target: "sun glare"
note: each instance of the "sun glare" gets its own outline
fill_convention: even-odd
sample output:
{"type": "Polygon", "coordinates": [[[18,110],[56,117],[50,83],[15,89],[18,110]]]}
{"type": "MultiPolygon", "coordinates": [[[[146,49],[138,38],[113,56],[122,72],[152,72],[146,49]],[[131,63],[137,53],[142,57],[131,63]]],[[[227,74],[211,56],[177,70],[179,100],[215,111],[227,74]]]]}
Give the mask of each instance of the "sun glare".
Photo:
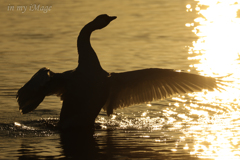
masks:
{"type": "Polygon", "coordinates": [[[193,115],[196,115],[203,118],[198,119],[197,125],[192,125],[186,135],[194,132],[194,147],[190,152],[191,155],[196,155],[200,158],[223,159],[239,159],[240,157],[239,147],[240,143],[240,125],[239,121],[240,111],[239,107],[240,95],[239,88],[240,90],[240,35],[240,3],[236,0],[197,0],[197,6],[185,5],[188,13],[190,8],[195,8],[198,17],[194,19],[194,23],[186,23],[185,27],[193,27],[192,31],[198,38],[198,40],[192,42],[192,46],[189,46],[189,61],[192,61],[191,67],[195,68],[201,75],[216,77],[223,82],[230,81],[232,82],[228,84],[228,87],[223,87],[226,91],[205,92],[188,94],[190,97],[194,97],[197,102],[188,104],[184,107],[193,115]],[[210,106],[205,105],[203,104],[210,104],[210,106]]]}
{"type": "Polygon", "coordinates": [[[197,68],[197,70],[203,74],[211,76],[223,76],[228,74],[232,74],[239,75],[237,72],[233,73],[239,68],[238,63],[240,48],[239,42],[240,32],[240,18],[237,18],[237,13],[240,8],[239,4],[232,1],[225,1],[221,2],[217,1],[200,1],[198,5],[201,6],[209,6],[207,9],[198,11],[199,17],[194,20],[195,26],[193,31],[199,38],[198,40],[193,42],[193,46],[188,48],[190,54],[194,53],[193,57],[189,57],[189,60],[196,59],[194,60],[199,60],[199,64],[193,64],[192,66],[197,68]]]}

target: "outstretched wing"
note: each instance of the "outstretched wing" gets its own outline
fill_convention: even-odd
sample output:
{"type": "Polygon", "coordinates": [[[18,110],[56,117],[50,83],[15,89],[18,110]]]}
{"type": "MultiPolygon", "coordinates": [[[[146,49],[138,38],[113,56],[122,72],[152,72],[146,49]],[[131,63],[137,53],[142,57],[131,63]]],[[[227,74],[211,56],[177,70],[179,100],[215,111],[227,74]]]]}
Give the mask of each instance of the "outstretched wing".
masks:
{"type": "Polygon", "coordinates": [[[173,70],[167,69],[158,69],[152,68],[150,69],[138,70],[134,71],[119,73],[111,73],[110,82],[111,80],[111,87],[109,96],[104,108],[107,112],[108,115],[112,114],[114,109],[115,109],[141,103],[148,102],[159,99],[163,99],[172,95],[198,91],[202,91],[202,89],[207,89],[211,91],[218,86],[217,85],[215,78],[207,77],[202,76],[189,73],[177,72],[173,70]]]}
{"type": "Polygon", "coordinates": [[[42,102],[45,97],[49,95],[56,94],[59,96],[64,92],[65,85],[67,81],[66,74],[67,72],[61,74],[59,73],[55,73],[46,68],[42,68],[21,88],[18,90],[17,95],[17,99],[19,106],[19,108],[20,112],[24,114],[29,112],[33,110],[38,107],[38,105],[42,102]]]}

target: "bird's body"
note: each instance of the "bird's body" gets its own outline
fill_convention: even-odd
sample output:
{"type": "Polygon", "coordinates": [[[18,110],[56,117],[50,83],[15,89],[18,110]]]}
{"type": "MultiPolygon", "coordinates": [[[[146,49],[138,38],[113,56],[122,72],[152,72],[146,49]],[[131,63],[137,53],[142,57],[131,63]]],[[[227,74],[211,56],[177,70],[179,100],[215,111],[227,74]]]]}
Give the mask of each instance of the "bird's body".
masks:
{"type": "Polygon", "coordinates": [[[70,127],[73,128],[79,125],[84,127],[93,126],[95,119],[100,111],[102,107],[105,103],[109,92],[109,87],[107,82],[108,80],[107,74],[103,74],[99,73],[100,74],[83,73],[77,69],[72,73],[71,78],[67,84],[66,90],[62,96],[63,103],[61,112],[60,117],[60,124],[62,128],[66,128],[70,127]],[[94,110],[92,107],[90,106],[94,106],[94,110]]]}
{"type": "Polygon", "coordinates": [[[112,114],[114,109],[115,109],[158,99],[163,99],[174,94],[200,91],[203,89],[207,89],[212,90],[217,87],[215,78],[205,77],[189,73],[179,72],[169,69],[148,69],[118,73],[109,73],[103,70],[96,54],[91,45],[90,40],[91,33],[95,30],[104,28],[106,26],[117,17],[111,17],[107,15],[100,15],[91,22],[84,26],[79,35],[77,43],[79,56],[79,63],[76,69],[62,73],[55,73],[46,68],[41,69],[19,90],[17,95],[20,111],[23,113],[27,113],[35,109],[43,100],[45,96],[56,94],[56,95],[60,96],[63,102],[60,117],[60,127],[63,129],[83,127],[93,127],[95,119],[102,108],[107,111],[108,115],[112,114]]]}

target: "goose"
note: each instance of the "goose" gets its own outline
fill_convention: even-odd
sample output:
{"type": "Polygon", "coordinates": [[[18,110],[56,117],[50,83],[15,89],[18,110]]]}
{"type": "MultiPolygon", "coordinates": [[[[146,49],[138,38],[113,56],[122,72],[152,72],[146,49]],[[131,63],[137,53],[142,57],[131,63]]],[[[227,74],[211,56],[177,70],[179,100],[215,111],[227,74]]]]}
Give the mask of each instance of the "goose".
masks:
{"type": "Polygon", "coordinates": [[[118,17],[114,16],[109,16],[106,14],[101,14],[92,21],[85,25],[80,32],[77,41],[77,47],[79,56],[77,68],[61,73],[55,73],[46,67],[42,68],[22,87],[17,91],[17,100],[20,112],[24,114],[34,110],[44,100],[45,96],[56,95],[60,97],[62,101],[59,124],[60,129],[66,129],[84,127],[94,127],[95,119],[98,115],[101,109],[105,110],[108,116],[112,114],[115,109],[126,107],[136,104],[144,103],[156,100],[164,99],[176,94],[182,94],[202,91],[202,89],[206,89],[212,92],[217,86],[217,82],[215,78],[203,76],[186,72],[179,72],[172,69],[150,68],[118,73],[109,73],[102,68],[98,59],[97,55],[91,45],[90,41],[90,37],[93,31],[101,29],[107,26],[112,21],[118,17]]]}

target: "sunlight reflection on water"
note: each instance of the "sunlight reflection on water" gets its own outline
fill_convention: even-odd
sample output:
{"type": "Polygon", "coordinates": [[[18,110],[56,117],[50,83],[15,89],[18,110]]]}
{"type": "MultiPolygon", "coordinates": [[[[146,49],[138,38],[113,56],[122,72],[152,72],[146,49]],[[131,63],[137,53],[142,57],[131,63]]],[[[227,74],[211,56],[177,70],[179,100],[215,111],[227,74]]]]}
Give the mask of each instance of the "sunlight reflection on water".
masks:
{"type": "MultiPolygon", "coordinates": [[[[239,120],[240,112],[239,108],[240,86],[239,75],[239,59],[240,47],[239,43],[240,31],[239,32],[240,24],[240,20],[237,16],[240,6],[236,0],[228,1],[211,1],[199,0],[198,5],[191,8],[198,11],[199,17],[194,20],[194,25],[185,24],[187,27],[194,26],[193,32],[199,37],[197,41],[193,41],[193,46],[189,48],[189,60],[193,61],[193,63],[190,67],[196,68],[202,75],[215,76],[213,77],[227,76],[223,80],[228,81],[228,80],[232,81],[232,84],[228,84],[228,87],[224,87],[225,91],[219,92],[217,91],[205,94],[203,92],[190,94],[188,95],[196,98],[201,102],[185,107],[189,109],[191,114],[195,114],[200,116],[196,124],[192,124],[185,133],[186,136],[193,133],[194,141],[194,146],[190,153],[194,155],[198,155],[199,158],[228,159],[240,159],[240,153],[239,149],[240,143],[240,136],[239,132],[240,126],[239,120]],[[206,108],[206,104],[210,104],[212,105],[206,108]],[[211,114],[212,112],[216,114],[211,114]]],[[[187,11],[192,7],[188,5],[186,5],[187,11]]]]}
{"type": "MultiPolygon", "coordinates": [[[[0,70],[1,103],[0,146],[4,151],[0,153],[0,156],[9,156],[20,157],[36,155],[36,157],[57,158],[67,156],[62,152],[77,149],[70,143],[64,149],[65,138],[60,138],[59,132],[53,129],[58,122],[61,105],[58,98],[48,96],[37,110],[26,115],[20,115],[14,95],[18,88],[22,85],[41,67],[46,66],[57,72],[61,72],[75,67],[77,62],[76,46],[76,38],[80,28],[87,22],[101,12],[106,12],[110,14],[119,16],[118,20],[105,29],[93,34],[92,44],[98,55],[104,69],[116,72],[155,67],[191,70],[197,70],[199,74],[216,77],[227,76],[222,79],[226,81],[232,81],[232,83],[227,83],[228,87],[224,87],[226,91],[202,92],[176,96],[168,99],[116,110],[114,115],[107,117],[105,112],[101,112],[96,121],[99,125],[94,136],[97,143],[92,146],[100,149],[95,152],[119,159],[143,158],[150,159],[193,159],[197,158],[208,159],[240,159],[240,138],[239,131],[240,127],[239,92],[240,85],[239,62],[239,55],[240,49],[238,42],[240,23],[240,4],[236,1],[228,0],[222,1],[208,0],[194,1],[172,1],[163,0],[158,3],[154,1],[123,1],[122,5],[114,5],[109,1],[104,1],[96,5],[89,1],[82,1],[73,5],[68,5],[64,1],[64,5],[56,4],[53,11],[46,15],[28,13],[19,15],[15,12],[7,12],[3,32],[7,40],[0,53],[0,61],[4,69],[0,70]],[[100,10],[89,11],[89,5],[100,10]],[[194,12],[198,14],[194,21],[190,21],[196,16],[194,12]],[[79,10],[86,10],[80,14],[79,10]],[[22,40],[15,43],[16,39],[22,40]],[[125,6],[127,10],[122,10],[125,6]],[[138,6],[139,2],[143,4],[138,6]],[[20,21],[26,22],[21,24],[20,21]],[[15,28],[10,27],[12,24],[15,28]]],[[[68,144],[69,137],[66,138],[68,144]]]]}

